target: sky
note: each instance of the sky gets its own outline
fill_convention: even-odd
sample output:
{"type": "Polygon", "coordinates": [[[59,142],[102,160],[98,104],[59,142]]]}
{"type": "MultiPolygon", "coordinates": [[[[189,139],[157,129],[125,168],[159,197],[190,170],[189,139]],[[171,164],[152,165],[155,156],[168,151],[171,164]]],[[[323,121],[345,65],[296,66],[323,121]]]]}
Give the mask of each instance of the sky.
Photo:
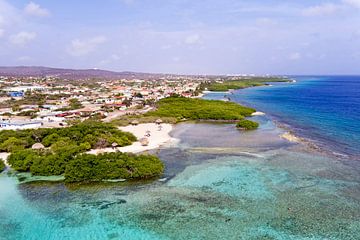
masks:
{"type": "Polygon", "coordinates": [[[0,66],[43,66],[80,69],[87,68],[98,68],[119,71],[131,71],[161,73],[203,74],[335,74],[360,74],[360,0],[309,0],[289,1],[267,0],[140,0],[32,0],[0,0],[0,66]]]}

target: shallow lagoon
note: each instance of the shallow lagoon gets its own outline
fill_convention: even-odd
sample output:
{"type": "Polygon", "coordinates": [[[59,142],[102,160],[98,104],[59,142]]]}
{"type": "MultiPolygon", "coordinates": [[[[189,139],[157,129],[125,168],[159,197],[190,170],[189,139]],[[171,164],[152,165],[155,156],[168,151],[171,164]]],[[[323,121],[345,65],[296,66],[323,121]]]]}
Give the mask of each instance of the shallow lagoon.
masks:
{"type": "Polygon", "coordinates": [[[257,117],[262,122],[261,129],[251,132],[239,132],[231,125],[203,124],[179,124],[171,134],[181,140],[177,148],[162,148],[158,153],[167,166],[164,176],[167,181],[152,181],[144,183],[122,183],[85,186],[67,186],[57,183],[17,184],[17,180],[3,174],[0,178],[0,239],[172,239],[360,239],[360,179],[359,168],[351,163],[314,152],[301,145],[290,144],[277,136],[283,132],[277,128],[265,117],[257,117]]]}

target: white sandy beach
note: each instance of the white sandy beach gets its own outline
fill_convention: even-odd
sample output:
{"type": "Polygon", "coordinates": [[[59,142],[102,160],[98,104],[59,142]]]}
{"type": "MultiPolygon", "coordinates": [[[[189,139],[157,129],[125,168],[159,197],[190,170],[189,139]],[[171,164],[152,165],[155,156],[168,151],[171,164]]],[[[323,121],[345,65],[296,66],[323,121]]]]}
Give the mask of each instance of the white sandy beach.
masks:
{"type": "Polygon", "coordinates": [[[253,116],[264,116],[265,114],[265,113],[258,111],[255,112],[250,115],[253,116]]]}
{"type": "Polygon", "coordinates": [[[133,143],[132,145],[123,147],[119,147],[115,149],[111,148],[99,149],[95,149],[87,152],[91,154],[96,154],[108,152],[113,152],[117,151],[126,152],[137,153],[149,150],[156,149],[164,145],[173,144],[177,144],[177,139],[173,138],[168,134],[173,130],[173,125],[169,124],[161,124],[162,129],[159,132],[159,125],[152,123],[148,123],[146,124],[140,124],[136,126],[119,127],[119,129],[126,132],[130,132],[136,136],[138,140],[145,137],[146,132],[150,130],[150,136],[146,138],[148,138],[149,142],[148,146],[142,146],[139,141],[133,143]]]}

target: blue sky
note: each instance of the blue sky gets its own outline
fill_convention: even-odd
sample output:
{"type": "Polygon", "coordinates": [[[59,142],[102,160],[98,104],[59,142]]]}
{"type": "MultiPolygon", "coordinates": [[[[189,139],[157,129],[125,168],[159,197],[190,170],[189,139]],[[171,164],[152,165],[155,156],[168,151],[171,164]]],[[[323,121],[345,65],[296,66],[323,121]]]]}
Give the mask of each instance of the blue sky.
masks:
{"type": "Polygon", "coordinates": [[[235,74],[239,73],[274,74],[360,74],[360,0],[293,1],[225,0],[82,0],[71,1],[41,0],[28,1],[22,0],[0,0],[0,65],[35,65],[70,68],[98,68],[121,71],[133,71],[201,74],[235,74]]]}

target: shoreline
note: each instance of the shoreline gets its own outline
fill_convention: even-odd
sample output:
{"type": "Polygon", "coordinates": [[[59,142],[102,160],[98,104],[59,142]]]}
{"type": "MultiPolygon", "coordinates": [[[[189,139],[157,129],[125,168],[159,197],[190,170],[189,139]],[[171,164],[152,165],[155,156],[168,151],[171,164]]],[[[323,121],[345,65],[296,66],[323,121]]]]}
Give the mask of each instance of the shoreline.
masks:
{"type": "MultiPolygon", "coordinates": [[[[257,111],[251,115],[254,116],[266,116],[269,120],[273,122],[276,127],[284,131],[281,135],[280,133],[279,138],[283,139],[291,143],[301,145],[306,148],[305,150],[318,153],[326,156],[344,159],[349,159],[356,158],[356,155],[352,155],[348,153],[344,153],[335,149],[331,149],[331,147],[327,147],[326,143],[319,141],[319,142],[315,139],[306,136],[302,136],[302,134],[297,134],[294,127],[279,119],[264,112],[261,112],[256,109],[257,111]]],[[[217,93],[219,92],[206,91],[204,95],[205,96],[211,93],[217,93]]],[[[236,102],[231,100],[231,101],[245,106],[252,107],[248,105],[250,104],[240,103],[236,102]]],[[[288,83],[294,83],[293,81],[288,83]]],[[[242,90],[241,88],[237,90],[242,90]]]]}
{"type": "Polygon", "coordinates": [[[172,124],[164,124],[158,125],[154,123],[144,123],[146,124],[141,124],[134,126],[130,125],[123,127],[119,127],[119,130],[126,132],[129,132],[135,135],[138,140],[131,145],[122,147],[110,148],[96,149],[92,149],[86,153],[93,154],[98,154],[110,152],[114,152],[118,151],[126,153],[140,153],[145,151],[157,149],[165,145],[177,144],[178,140],[170,136],[170,132],[175,128],[172,124]],[[143,146],[139,140],[143,138],[148,138],[148,146],[143,146]],[[150,136],[146,137],[145,135],[149,132],[150,136]],[[161,126],[161,130],[159,130],[159,126],[161,126]]]}

